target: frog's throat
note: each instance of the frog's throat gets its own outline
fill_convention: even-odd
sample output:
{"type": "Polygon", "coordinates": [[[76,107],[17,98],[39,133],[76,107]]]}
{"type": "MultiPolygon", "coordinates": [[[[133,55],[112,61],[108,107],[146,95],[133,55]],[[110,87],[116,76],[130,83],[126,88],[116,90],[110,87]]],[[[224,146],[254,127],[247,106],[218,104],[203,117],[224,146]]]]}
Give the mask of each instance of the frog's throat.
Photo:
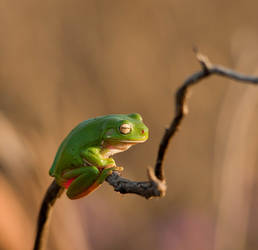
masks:
{"type": "Polygon", "coordinates": [[[103,146],[102,152],[101,153],[103,157],[107,158],[115,154],[128,150],[132,145],[137,144],[130,141],[129,143],[120,142],[115,144],[109,144],[105,143],[103,146]]]}

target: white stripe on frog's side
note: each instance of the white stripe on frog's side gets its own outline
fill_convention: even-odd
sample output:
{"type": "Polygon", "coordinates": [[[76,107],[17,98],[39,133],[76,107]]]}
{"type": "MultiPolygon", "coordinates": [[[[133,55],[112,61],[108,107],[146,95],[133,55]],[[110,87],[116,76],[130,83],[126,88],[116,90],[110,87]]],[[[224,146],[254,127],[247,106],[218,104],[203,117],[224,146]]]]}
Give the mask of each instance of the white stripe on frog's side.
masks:
{"type": "Polygon", "coordinates": [[[124,140],[119,142],[125,143],[129,143],[130,145],[130,143],[134,144],[141,143],[145,142],[147,140],[135,141],[124,140]]]}

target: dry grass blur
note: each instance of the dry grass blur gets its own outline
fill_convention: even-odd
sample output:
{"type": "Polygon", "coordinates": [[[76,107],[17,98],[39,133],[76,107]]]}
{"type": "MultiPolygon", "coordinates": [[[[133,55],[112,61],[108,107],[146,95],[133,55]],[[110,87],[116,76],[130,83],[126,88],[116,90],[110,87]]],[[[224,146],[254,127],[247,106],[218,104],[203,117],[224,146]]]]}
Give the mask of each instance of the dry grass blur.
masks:
{"type": "MultiPolygon", "coordinates": [[[[185,1],[174,0],[108,1],[85,0],[73,1],[0,0],[0,171],[0,249],[17,250],[31,249],[32,245],[37,214],[43,194],[51,181],[48,171],[62,138],[80,121],[103,114],[138,112],[142,114],[152,134],[149,141],[115,157],[119,164],[125,167],[124,176],[136,180],[146,179],[146,166],[154,164],[157,148],[165,126],[170,122],[173,112],[173,94],[182,81],[199,67],[192,52],[192,48],[195,44],[215,62],[249,74],[258,74],[258,21],[257,14],[258,2],[254,0],[239,1],[207,0],[185,1]]],[[[195,87],[189,102],[190,112],[169,148],[165,163],[168,186],[167,196],[163,199],[147,201],[139,197],[131,195],[122,196],[114,192],[106,183],[92,195],[77,201],[70,201],[64,196],[57,202],[51,223],[48,249],[131,250],[136,249],[187,250],[258,250],[258,207],[257,154],[258,90],[255,86],[241,85],[222,78],[214,77],[195,87]]]]}

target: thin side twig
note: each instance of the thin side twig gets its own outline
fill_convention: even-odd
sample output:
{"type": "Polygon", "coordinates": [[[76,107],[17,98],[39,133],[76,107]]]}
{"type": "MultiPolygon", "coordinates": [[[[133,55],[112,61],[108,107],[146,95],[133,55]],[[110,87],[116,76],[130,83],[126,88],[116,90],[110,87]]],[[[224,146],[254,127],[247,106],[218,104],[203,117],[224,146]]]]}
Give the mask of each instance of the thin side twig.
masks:
{"type": "Polygon", "coordinates": [[[128,193],[133,193],[137,194],[146,198],[157,197],[161,197],[165,195],[166,190],[166,186],[163,163],[166,152],[170,141],[178,130],[183,119],[187,113],[187,105],[186,101],[189,88],[195,84],[208,77],[212,75],[218,75],[238,81],[254,84],[258,84],[258,77],[254,77],[245,75],[239,73],[221,66],[215,65],[212,64],[207,57],[201,54],[196,51],[196,56],[202,68],[201,70],[195,73],[185,80],[182,86],[177,90],[175,98],[175,115],[168,129],[166,129],[160,144],[157,156],[155,167],[155,174],[154,176],[153,171],[149,170],[149,181],[145,182],[137,182],[131,181],[121,177],[116,173],[114,173],[106,179],[109,184],[113,186],[115,191],[125,194],[128,193]]]}

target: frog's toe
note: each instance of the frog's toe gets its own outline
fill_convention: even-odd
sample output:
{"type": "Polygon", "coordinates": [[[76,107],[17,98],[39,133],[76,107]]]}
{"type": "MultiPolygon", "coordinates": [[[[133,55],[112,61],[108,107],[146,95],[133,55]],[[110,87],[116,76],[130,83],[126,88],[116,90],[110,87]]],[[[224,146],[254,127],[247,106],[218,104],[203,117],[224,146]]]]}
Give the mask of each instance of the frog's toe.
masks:
{"type": "Polygon", "coordinates": [[[115,166],[114,171],[123,171],[124,169],[122,166],[120,167],[116,167],[115,166]]]}
{"type": "Polygon", "coordinates": [[[104,169],[111,171],[112,174],[112,171],[123,171],[124,169],[124,168],[120,166],[121,167],[115,166],[114,167],[106,168],[104,169]]]}

